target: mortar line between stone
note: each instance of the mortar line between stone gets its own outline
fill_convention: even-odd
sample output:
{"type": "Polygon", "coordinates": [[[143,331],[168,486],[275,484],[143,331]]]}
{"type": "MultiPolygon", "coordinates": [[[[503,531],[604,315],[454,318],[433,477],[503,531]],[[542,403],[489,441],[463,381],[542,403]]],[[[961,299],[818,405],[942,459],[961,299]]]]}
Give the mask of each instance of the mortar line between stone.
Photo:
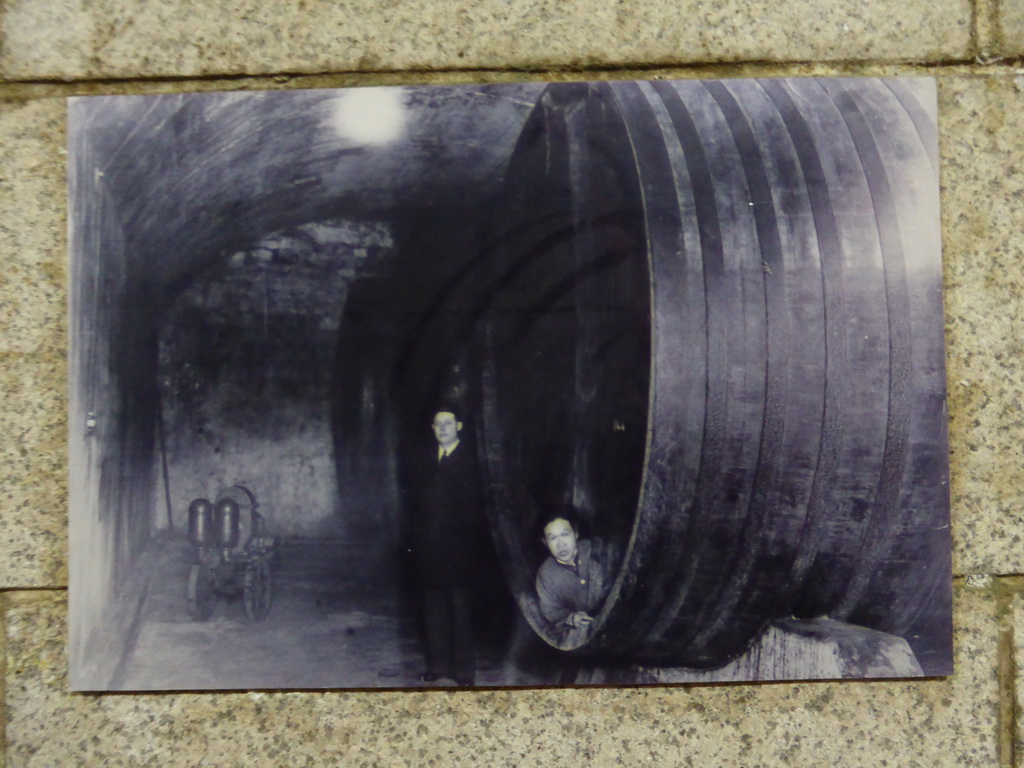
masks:
{"type": "MultiPolygon", "coordinates": [[[[253,90],[349,87],[367,85],[411,85],[494,84],[506,82],[534,82],[595,79],[639,79],[685,75],[714,78],[798,77],[811,75],[803,70],[822,65],[814,62],[792,62],[784,64],[756,62],[739,62],[731,64],[714,64],[704,63],[675,67],[667,65],[580,70],[562,69],[532,70],[512,69],[418,70],[317,73],[301,73],[118,78],[105,78],[78,80],[16,80],[0,81],[0,99],[32,99],[95,95],[152,94],[165,92],[157,89],[161,86],[194,86],[198,93],[213,90],[253,90]],[[458,78],[451,82],[443,81],[445,77],[458,78]],[[430,75],[430,82],[418,79],[430,75]],[[125,90],[132,85],[139,91],[125,90]]],[[[862,62],[851,65],[829,61],[829,72],[814,72],[815,76],[847,77],[906,76],[957,76],[998,77],[1017,74],[1020,67],[1024,66],[1024,56],[981,62],[935,62],[923,64],[902,64],[862,62]]]]}
{"type": "MultiPolygon", "coordinates": [[[[774,70],[784,77],[786,71],[810,67],[854,70],[891,67],[929,70],[980,65],[974,55],[967,58],[924,60],[850,59],[822,60],[805,59],[782,61],[755,59],[728,61],[670,62],[649,63],[641,62],[624,62],[613,65],[560,65],[544,66],[420,68],[373,70],[324,70],[312,72],[286,71],[259,73],[228,73],[196,75],[143,75],[68,79],[54,78],[16,78],[0,80],[1,85],[44,86],[61,86],[65,87],[115,85],[136,83],[155,84],[173,84],[193,82],[236,82],[284,79],[290,80],[332,77],[391,77],[465,75],[476,73],[484,75],[537,75],[606,74],[704,70],[728,72],[749,77],[757,75],[745,73],[751,68],[774,70]]],[[[997,65],[1011,70],[1024,63],[1024,57],[1001,59],[997,65]]],[[[976,10],[972,3],[972,28],[976,10]]]]}

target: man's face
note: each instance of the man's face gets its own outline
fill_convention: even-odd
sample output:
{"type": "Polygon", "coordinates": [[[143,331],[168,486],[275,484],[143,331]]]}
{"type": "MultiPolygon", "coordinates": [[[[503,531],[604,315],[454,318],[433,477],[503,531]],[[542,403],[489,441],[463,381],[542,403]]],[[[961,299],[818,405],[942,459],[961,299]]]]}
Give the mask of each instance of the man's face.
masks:
{"type": "Polygon", "coordinates": [[[557,518],[546,525],[544,529],[544,540],[550,552],[559,561],[571,565],[575,560],[577,549],[577,536],[570,523],[562,518],[557,518]]]}
{"type": "Polygon", "coordinates": [[[439,412],[435,414],[432,426],[438,444],[445,449],[449,448],[459,440],[459,432],[462,427],[462,423],[457,421],[455,415],[449,412],[439,412]]]}

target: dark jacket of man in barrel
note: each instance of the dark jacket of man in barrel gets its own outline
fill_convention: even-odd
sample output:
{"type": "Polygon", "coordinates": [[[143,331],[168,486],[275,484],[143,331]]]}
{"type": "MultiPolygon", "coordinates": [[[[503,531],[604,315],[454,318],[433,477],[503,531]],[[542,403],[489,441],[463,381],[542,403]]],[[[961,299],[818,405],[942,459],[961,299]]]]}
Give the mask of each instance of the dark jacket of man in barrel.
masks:
{"type": "Polygon", "coordinates": [[[478,467],[473,450],[461,437],[462,422],[454,408],[436,412],[432,425],[437,442],[423,457],[417,482],[418,502],[412,514],[413,552],[419,585],[423,589],[428,669],[422,676],[425,681],[450,676],[462,684],[472,683],[475,666],[475,648],[472,623],[473,585],[479,581],[486,534],[478,467]]]}
{"type": "Polygon", "coordinates": [[[607,556],[601,539],[579,539],[579,523],[573,511],[563,510],[549,515],[542,522],[541,539],[551,554],[539,568],[536,579],[536,588],[541,613],[551,637],[562,644],[577,645],[585,640],[596,613],[606,598],[610,586],[605,571],[607,556]]]}

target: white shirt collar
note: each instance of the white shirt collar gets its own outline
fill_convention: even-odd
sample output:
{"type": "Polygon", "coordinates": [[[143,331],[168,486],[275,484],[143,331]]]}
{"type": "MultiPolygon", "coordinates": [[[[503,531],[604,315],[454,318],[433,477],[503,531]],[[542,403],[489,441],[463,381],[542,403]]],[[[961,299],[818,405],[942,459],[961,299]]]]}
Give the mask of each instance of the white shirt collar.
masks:
{"type": "Polygon", "coordinates": [[[446,449],[440,445],[438,447],[438,460],[447,455],[450,456],[458,446],[460,441],[456,440],[453,444],[446,449]]]}

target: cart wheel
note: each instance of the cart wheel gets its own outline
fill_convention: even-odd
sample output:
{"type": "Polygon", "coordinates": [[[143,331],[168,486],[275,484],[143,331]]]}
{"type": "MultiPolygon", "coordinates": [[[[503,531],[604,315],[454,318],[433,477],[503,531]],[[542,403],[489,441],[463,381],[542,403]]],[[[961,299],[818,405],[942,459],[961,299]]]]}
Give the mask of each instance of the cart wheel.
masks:
{"type": "Polygon", "coordinates": [[[191,569],[188,586],[188,613],[193,620],[204,621],[210,617],[216,604],[216,595],[214,591],[211,574],[207,566],[200,564],[194,564],[191,569]]]}
{"type": "Polygon", "coordinates": [[[269,612],[272,597],[271,590],[271,578],[269,565],[262,560],[250,564],[245,573],[245,581],[243,598],[246,614],[250,621],[262,621],[269,612]]]}

